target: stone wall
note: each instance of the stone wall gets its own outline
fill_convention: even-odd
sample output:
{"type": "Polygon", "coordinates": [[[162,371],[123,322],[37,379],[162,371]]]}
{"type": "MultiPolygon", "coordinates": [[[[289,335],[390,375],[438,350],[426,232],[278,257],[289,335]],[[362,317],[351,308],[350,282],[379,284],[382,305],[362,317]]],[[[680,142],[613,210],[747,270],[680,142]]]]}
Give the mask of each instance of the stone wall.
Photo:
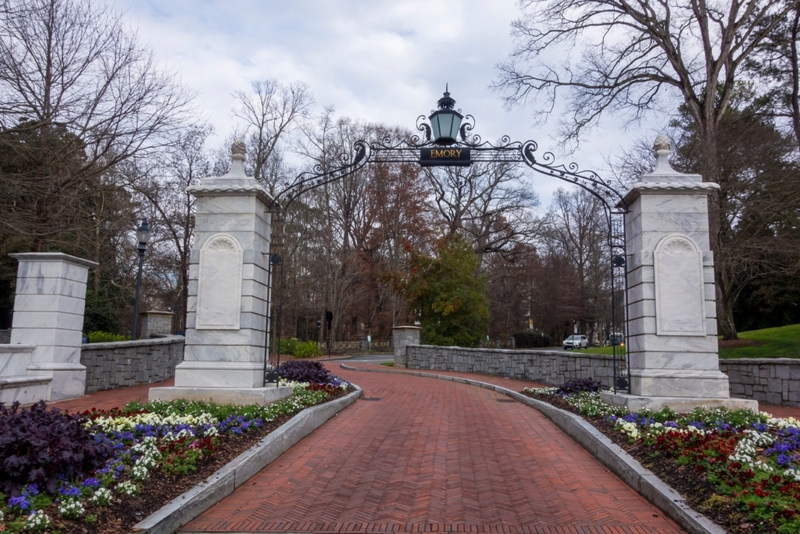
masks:
{"type": "Polygon", "coordinates": [[[86,393],[162,381],[175,375],[175,366],[183,361],[184,347],[184,336],[170,336],[164,338],[117,342],[85,344],[81,350],[81,362],[86,368],[86,393]]]}
{"type": "Polygon", "coordinates": [[[768,404],[788,406],[800,406],[800,359],[778,358],[770,359],[728,359],[719,361],[720,370],[728,375],[730,386],[730,393],[732,397],[754,399],[768,404]]]}
{"type": "MultiPolygon", "coordinates": [[[[473,372],[520,379],[526,379],[550,385],[559,385],[567,380],[579,378],[592,378],[601,382],[610,387],[613,381],[613,358],[609,356],[560,351],[547,351],[492,349],[477,349],[420,345],[408,345],[406,367],[412,369],[431,369],[464,372],[473,372]]],[[[624,359],[618,357],[618,377],[625,368],[624,359]]]]}
{"type": "MultiPolygon", "coordinates": [[[[535,381],[550,385],[558,385],[570,379],[581,378],[593,378],[609,386],[612,382],[612,357],[573,352],[488,349],[476,349],[419,345],[409,345],[407,349],[407,367],[413,369],[425,369],[480,373],[535,381]]],[[[800,359],[775,358],[771,359],[751,359],[719,360],[719,369],[728,376],[730,387],[730,397],[756,400],[767,404],[800,407],[800,359]]],[[[625,370],[624,360],[618,360],[618,376],[625,370]]]]}

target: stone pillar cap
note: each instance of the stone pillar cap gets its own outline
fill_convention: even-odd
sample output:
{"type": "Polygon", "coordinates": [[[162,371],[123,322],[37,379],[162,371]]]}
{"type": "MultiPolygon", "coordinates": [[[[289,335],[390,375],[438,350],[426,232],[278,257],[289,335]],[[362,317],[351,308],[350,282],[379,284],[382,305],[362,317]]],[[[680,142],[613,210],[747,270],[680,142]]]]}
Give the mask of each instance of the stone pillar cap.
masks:
{"type": "Polygon", "coordinates": [[[8,255],[20,261],[39,262],[51,262],[60,261],[86,267],[89,268],[98,266],[99,263],[59,252],[30,252],[26,253],[13,253],[8,255]]]}

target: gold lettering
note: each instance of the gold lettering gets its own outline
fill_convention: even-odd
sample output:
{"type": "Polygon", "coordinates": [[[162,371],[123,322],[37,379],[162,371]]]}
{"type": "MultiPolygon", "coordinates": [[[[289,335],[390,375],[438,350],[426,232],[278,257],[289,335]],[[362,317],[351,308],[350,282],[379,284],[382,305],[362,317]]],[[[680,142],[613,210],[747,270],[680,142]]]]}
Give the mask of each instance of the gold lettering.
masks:
{"type": "Polygon", "coordinates": [[[432,158],[460,158],[462,153],[462,149],[431,149],[430,156],[432,158]]]}

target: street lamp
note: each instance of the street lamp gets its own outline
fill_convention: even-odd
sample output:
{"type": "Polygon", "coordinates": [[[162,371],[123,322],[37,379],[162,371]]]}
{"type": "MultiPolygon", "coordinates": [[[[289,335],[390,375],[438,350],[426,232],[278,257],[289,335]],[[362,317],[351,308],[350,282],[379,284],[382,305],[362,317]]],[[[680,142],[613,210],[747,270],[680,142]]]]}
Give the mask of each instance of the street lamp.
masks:
{"type": "Polygon", "coordinates": [[[145,218],[137,229],[136,233],[138,242],[138,251],[139,259],[137,277],[135,296],[133,323],[131,339],[137,340],[138,319],[138,315],[143,262],[144,254],[151,236],[151,231],[148,222],[145,218]]]}
{"type": "Polygon", "coordinates": [[[443,97],[438,100],[438,105],[439,109],[431,114],[429,118],[433,132],[434,142],[439,145],[451,145],[457,142],[457,138],[460,126],[464,116],[454,109],[456,101],[451,96],[446,85],[446,90],[443,97]]]}

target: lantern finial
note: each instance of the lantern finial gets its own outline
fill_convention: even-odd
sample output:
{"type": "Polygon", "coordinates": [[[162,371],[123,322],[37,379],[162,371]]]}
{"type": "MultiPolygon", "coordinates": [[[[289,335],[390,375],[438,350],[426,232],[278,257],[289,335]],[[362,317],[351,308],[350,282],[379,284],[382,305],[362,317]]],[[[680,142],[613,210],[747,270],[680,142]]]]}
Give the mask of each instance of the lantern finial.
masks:
{"type": "Polygon", "coordinates": [[[449,84],[446,84],[446,89],[443,97],[438,100],[438,109],[446,109],[450,110],[454,109],[456,101],[450,96],[449,89],[449,84]]]}

